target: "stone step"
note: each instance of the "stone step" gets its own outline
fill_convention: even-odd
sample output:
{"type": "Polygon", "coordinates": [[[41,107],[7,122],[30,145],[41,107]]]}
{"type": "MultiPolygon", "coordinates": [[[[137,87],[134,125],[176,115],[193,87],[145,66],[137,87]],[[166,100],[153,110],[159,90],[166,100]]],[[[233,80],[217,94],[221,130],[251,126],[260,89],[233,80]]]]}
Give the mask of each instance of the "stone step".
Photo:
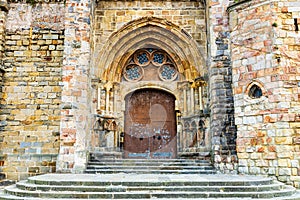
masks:
{"type": "Polygon", "coordinates": [[[123,153],[121,152],[117,152],[111,151],[113,152],[98,152],[90,153],[90,157],[91,157],[99,159],[121,159],[123,155],[123,153]]]}
{"type": "Polygon", "coordinates": [[[28,183],[27,181],[22,181],[16,184],[17,189],[32,191],[58,191],[56,192],[65,191],[73,191],[96,192],[124,192],[129,191],[127,192],[138,191],[186,191],[209,192],[233,192],[231,191],[240,192],[249,192],[266,191],[279,190],[284,189],[284,185],[281,183],[275,183],[267,185],[262,185],[256,186],[258,185],[246,186],[223,186],[225,185],[217,186],[194,186],[190,185],[186,186],[145,186],[127,186],[119,185],[113,186],[109,185],[105,186],[84,186],[86,185],[78,186],[74,186],[70,187],[69,185],[40,185],[28,183]]]}
{"type": "Polygon", "coordinates": [[[102,158],[98,159],[95,157],[90,157],[90,160],[93,161],[110,162],[135,162],[152,163],[156,163],[154,162],[161,163],[205,163],[210,162],[209,160],[195,159],[137,159],[119,158],[102,158]]]}
{"type": "Polygon", "coordinates": [[[185,163],[181,162],[183,163],[156,163],[150,162],[146,163],[140,162],[104,162],[105,161],[101,162],[89,161],[88,164],[90,166],[119,166],[117,167],[122,166],[157,166],[161,167],[168,166],[177,166],[182,167],[193,166],[197,167],[198,166],[212,166],[211,163],[207,162],[195,163],[190,162],[192,163],[187,162],[185,163]]]}
{"type": "Polygon", "coordinates": [[[85,171],[85,172],[90,174],[93,173],[101,173],[105,174],[112,173],[136,173],[140,174],[144,173],[148,173],[159,174],[157,173],[165,174],[169,174],[173,173],[178,174],[197,174],[195,173],[204,174],[211,174],[216,173],[210,161],[209,160],[193,159],[106,159],[94,159],[98,153],[90,153],[90,160],[85,171]]]}
{"type": "Polygon", "coordinates": [[[214,170],[151,170],[147,169],[143,170],[143,169],[138,170],[132,169],[110,169],[112,170],[106,169],[87,169],[86,168],[85,173],[92,174],[109,174],[124,173],[128,174],[130,173],[143,174],[147,173],[158,174],[196,174],[214,174],[217,172],[214,170]]]}
{"type": "Polygon", "coordinates": [[[181,156],[175,159],[173,158],[134,158],[136,157],[128,158],[123,158],[123,153],[119,152],[119,154],[111,154],[110,156],[109,152],[94,152],[90,153],[90,159],[93,160],[104,160],[102,159],[111,160],[117,159],[132,160],[140,160],[151,161],[149,160],[158,161],[169,161],[184,160],[188,160],[192,161],[197,160],[206,160],[210,161],[210,156],[209,154],[208,156],[206,152],[203,156],[201,152],[199,152],[195,155],[191,157],[187,156],[181,156]]]}
{"type": "Polygon", "coordinates": [[[231,175],[218,174],[214,175],[190,175],[172,174],[168,175],[154,174],[125,174],[122,173],[118,174],[49,174],[31,177],[28,178],[28,183],[38,185],[58,185],[81,186],[149,186],[217,186],[246,186],[269,185],[274,183],[273,179],[268,177],[263,177],[231,175]]]}
{"type": "Polygon", "coordinates": [[[180,158],[191,159],[203,158],[201,159],[210,159],[210,155],[211,156],[209,151],[205,151],[201,150],[203,151],[200,150],[200,152],[178,152],[178,155],[176,155],[180,158]]]}
{"type": "Polygon", "coordinates": [[[121,174],[49,174],[31,177],[26,181],[21,181],[15,185],[6,187],[3,193],[0,194],[0,199],[32,199],[90,199],[146,199],[155,198],[159,200],[168,199],[217,199],[248,199],[252,198],[285,200],[292,199],[300,199],[300,194],[296,192],[295,188],[283,184],[266,177],[245,176],[231,175],[202,175],[196,174],[192,175],[172,174],[168,175],[156,174],[121,174]]]}
{"type": "Polygon", "coordinates": [[[98,159],[100,160],[90,158],[90,161],[99,162],[105,162],[116,163],[120,162],[129,163],[179,163],[177,164],[184,163],[210,163],[210,161],[208,160],[200,160],[182,159],[154,159],[156,160],[148,159],[98,159]]]}
{"type": "Polygon", "coordinates": [[[1,181],[0,179],[0,187],[2,187],[10,185],[15,184],[15,181],[10,180],[6,179],[2,179],[1,181]]]}
{"type": "Polygon", "coordinates": [[[112,169],[110,170],[117,169],[131,169],[136,170],[134,169],[140,170],[138,169],[156,170],[211,170],[214,168],[211,166],[187,166],[169,165],[154,166],[152,165],[141,165],[137,166],[133,165],[93,165],[89,164],[87,168],[88,169],[112,169]]]}
{"type": "Polygon", "coordinates": [[[148,198],[168,198],[172,199],[181,198],[224,198],[228,197],[245,198],[270,198],[288,196],[293,195],[294,191],[295,190],[287,188],[279,191],[248,192],[210,192],[206,191],[202,192],[192,191],[143,191],[109,192],[83,192],[65,191],[61,192],[53,191],[38,191],[40,192],[33,191],[23,190],[16,188],[11,187],[6,189],[6,192],[11,195],[22,197],[49,198],[57,198],[94,199],[102,198],[105,199],[125,199],[148,198]]]}

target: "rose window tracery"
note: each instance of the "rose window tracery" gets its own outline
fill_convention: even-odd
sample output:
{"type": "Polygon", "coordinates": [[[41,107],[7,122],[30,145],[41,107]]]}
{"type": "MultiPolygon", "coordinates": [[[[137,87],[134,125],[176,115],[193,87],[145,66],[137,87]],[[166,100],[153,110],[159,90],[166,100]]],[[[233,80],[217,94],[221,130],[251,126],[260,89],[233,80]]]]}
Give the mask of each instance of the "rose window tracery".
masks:
{"type": "Polygon", "coordinates": [[[134,82],[142,80],[145,76],[145,71],[149,70],[150,69],[154,69],[156,72],[158,78],[163,81],[171,81],[176,80],[177,76],[178,76],[178,72],[175,65],[172,61],[172,60],[167,53],[161,50],[155,50],[151,48],[147,49],[144,49],[136,51],[129,59],[126,66],[124,67],[123,72],[123,76],[125,80],[132,82],[134,82]]]}
{"type": "Polygon", "coordinates": [[[160,70],[160,77],[165,80],[172,80],[173,78],[176,74],[177,73],[175,68],[171,65],[165,65],[161,67],[160,70]]]}
{"type": "Polygon", "coordinates": [[[139,66],[134,65],[130,65],[126,67],[126,76],[129,80],[136,81],[140,80],[142,77],[143,73],[143,69],[139,66]]]}
{"type": "Polygon", "coordinates": [[[153,64],[160,65],[164,63],[166,58],[166,57],[163,53],[157,52],[153,54],[153,64]]]}
{"type": "Polygon", "coordinates": [[[137,52],[134,56],[134,59],[137,64],[143,66],[148,65],[150,60],[149,58],[150,56],[148,52],[146,51],[141,51],[137,52]]]}

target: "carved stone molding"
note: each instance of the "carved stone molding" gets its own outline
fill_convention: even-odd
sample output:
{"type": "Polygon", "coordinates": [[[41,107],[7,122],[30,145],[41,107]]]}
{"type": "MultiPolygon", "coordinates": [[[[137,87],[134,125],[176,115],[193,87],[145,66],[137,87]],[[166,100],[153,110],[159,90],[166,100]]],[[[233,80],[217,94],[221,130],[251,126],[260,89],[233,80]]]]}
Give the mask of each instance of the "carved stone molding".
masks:
{"type": "MultiPolygon", "coordinates": [[[[65,3],[65,0],[8,0],[8,3],[23,3],[23,4],[27,3],[33,5],[40,3],[65,3]]],[[[1,7],[1,2],[0,5],[1,7]]]]}

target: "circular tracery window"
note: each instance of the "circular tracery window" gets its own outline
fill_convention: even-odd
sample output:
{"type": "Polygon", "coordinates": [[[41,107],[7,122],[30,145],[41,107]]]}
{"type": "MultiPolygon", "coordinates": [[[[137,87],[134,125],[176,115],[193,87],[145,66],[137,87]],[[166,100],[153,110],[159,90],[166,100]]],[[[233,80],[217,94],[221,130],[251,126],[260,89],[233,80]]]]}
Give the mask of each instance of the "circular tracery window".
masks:
{"type": "Polygon", "coordinates": [[[141,80],[144,72],[143,73],[143,68],[137,65],[131,64],[129,65],[128,65],[125,69],[123,73],[125,78],[126,79],[132,81],[137,81],[141,80]]]}
{"type": "Polygon", "coordinates": [[[153,54],[152,63],[157,66],[160,66],[166,62],[167,58],[167,57],[164,53],[156,51],[157,52],[153,52],[153,54]]]}
{"type": "Polygon", "coordinates": [[[143,50],[136,52],[134,55],[134,59],[135,63],[141,66],[145,66],[149,64],[150,62],[150,56],[148,52],[144,50],[143,50]]]}
{"type": "Polygon", "coordinates": [[[177,72],[174,66],[173,65],[165,64],[166,65],[162,65],[159,69],[159,74],[160,78],[164,80],[169,81],[176,79],[177,75],[177,72]]]}
{"type": "Polygon", "coordinates": [[[155,50],[148,48],[150,49],[144,49],[136,51],[133,55],[129,60],[123,71],[123,75],[126,80],[129,81],[133,82],[138,81],[142,79],[144,75],[144,68],[146,68],[149,66],[153,66],[157,68],[158,77],[162,80],[165,81],[172,81],[176,79],[178,75],[178,72],[172,60],[168,55],[167,53],[161,50],[155,50]]]}

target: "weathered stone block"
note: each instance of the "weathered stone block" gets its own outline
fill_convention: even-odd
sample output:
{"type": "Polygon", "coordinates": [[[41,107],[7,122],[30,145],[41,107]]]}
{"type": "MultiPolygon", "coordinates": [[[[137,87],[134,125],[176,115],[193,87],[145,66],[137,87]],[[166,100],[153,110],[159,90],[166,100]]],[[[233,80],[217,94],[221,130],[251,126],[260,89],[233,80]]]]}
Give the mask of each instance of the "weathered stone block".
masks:
{"type": "Polygon", "coordinates": [[[24,56],[24,51],[14,51],[14,56],[24,56]]]}
{"type": "Polygon", "coordinates": [[[279,168],[279,176],[290,176],[291,174],[291,168],[279,168]]]}
{"type": "Polygon", "coordinates": [[[239,153],[237,154],[239,159],[248,159],[250,157],[248,153],[239,153]]]}
{"type": "Polygon", "coordinates": [[[56,34],[44,34],[43,37],[43,39],[48,40],[57,40],[58,39],[58,35],[56,34]]]}
{"type": "Polygon", "coordinates": [[[40,171],[40,167],[28,167],[28,172],[31,173],[39,173],[40,171]]]}
{"type": "Polygon", "coordinates": [[[288,165],[289,160],[287,159],[278,159],[278,166],[283,167],[287,167],[288,165]]]}

